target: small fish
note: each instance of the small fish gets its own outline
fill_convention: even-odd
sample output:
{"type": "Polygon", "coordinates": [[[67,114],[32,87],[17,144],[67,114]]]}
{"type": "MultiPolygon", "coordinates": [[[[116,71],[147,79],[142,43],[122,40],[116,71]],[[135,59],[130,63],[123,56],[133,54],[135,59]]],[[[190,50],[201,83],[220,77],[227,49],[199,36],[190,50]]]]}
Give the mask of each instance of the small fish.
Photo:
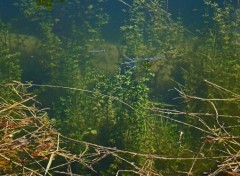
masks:
{"type": "Polygon", "coordinates": [[[87,52],[94,53],[103,53],[107,51],[104,49],[100,49],[102,50],[90,50],[87,52]]]}

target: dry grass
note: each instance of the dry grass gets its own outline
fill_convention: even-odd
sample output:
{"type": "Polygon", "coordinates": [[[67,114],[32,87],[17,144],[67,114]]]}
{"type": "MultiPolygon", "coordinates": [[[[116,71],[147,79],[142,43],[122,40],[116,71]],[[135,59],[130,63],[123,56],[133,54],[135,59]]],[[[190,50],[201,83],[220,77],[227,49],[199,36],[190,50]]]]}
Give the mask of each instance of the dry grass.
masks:
{"type": "Polygon", "coordinates": [[[18,82],[7,85],[8,89],[12,91],[15,97],[15,101],[6,100],[2,95],[0,103],[0,173],[8,175],[51,175],[55,173],[66,175],[77,175],[72,168],[72,163],[81,165],[82,168],[87,168],[92,172],[97,172],[94,168],[97,163],[109,156],[114,157],[129,166],[127,170],[119,168],[115,175],[126,173],[141,175],[165,175],[164,172],[154,170],[154,162],[158,160],[166,161],[169,160],[177,160],[180,162],[191,161],[192,163],[188,171],[178,171],[179,174],[188,175],[193,175],[193,171],[198,160],[211,160],[217,164],[217,169],[208,175],[213,176],[222,173],[234,176],[238,176],[240,171],[240,135],[231,135],[231,128],[224,125],[223,118],[236,119],[240,119],[240,116],[234,116],[220,115],[216,107],[215,102],[220,101],[226,102],[233,101],[238,103],[240,96],[232,92],[210,82],[206,81],[208,85],[218,89],[229,94],[230,99],[206,99],[188,95],[181,89],[176,89],[185,101],[192,100],[196,101],[207,102],[212,108],[214,113],[200,113],[182,112],[175,110],[152,108],[148,109],[157,113],[160,116],[184,126],[198,130],[203,133],[203,137],[201,138],[202,144],[198,151],[193,157],[185,158],[174,158],[165,156],[136,153],[98,145],[82,141],[74,140],[62,135],[52,127],[52,124],[44,110],[39,110],[36,106],[37,102],[34,96],[25,92],[25,88],[33,86],[30,84],[22,84],[18,82]],[[197,119],[199,124],[192,124],[187,122],[183,122],[172,117],[177,114],[190,116],[197,119]],[[205,148],[211,150],[214,145],[221,146],[218,153],[222,154],[208,156],[203,153],[205,148]],[[67,148],[70,143],[80,147],[80,152],[76,154],[71,153],[67,148]],[[141,166],[130,160],[136,157],[143,158],[146,162],[141,166]],[[215,125],[208,124],[207,118],[215,118],[215,125]]]}

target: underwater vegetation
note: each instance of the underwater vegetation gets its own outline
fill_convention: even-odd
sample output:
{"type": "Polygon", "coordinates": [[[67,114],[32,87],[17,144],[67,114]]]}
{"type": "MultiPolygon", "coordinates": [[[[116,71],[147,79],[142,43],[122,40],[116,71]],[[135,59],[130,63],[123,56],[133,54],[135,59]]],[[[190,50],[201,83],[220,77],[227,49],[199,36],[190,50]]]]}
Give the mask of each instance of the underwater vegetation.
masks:
{"type": "MultiPolygon", "coordinates": [[[[115,23],[119,29],[119,40],[114,42],[106,40],[104,30],[111,25],[116,16],[111,12],[108,0],[74,0],[61,2],[52,0],[21,0],[13,5],[22,15],[14,18],[27,24],[31,33],[24,30],[22,26],[11,21],[8,23],[0,19],[0,170],[0,174],[45,175],[143,175],[239,175],[240,167],[239,93],[240,55],[240,24],[239,5],[237,1],[226,1],[204,0],[203,26],[189,31],[180,16],[171,16],[167,0],[150,0],[116,1],[116,6],[121,8],[121,19],[115,23]]],[[[110,38],[116,35],[114,31],[107,36],[110,38]]]]}

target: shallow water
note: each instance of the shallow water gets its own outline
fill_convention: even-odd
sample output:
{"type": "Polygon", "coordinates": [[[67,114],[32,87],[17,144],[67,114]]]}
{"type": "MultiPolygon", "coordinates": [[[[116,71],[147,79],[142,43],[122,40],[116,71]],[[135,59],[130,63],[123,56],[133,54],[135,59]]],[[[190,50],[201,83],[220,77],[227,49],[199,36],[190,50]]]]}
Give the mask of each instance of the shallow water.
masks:
{"type": "MultiPolygon", "coordinates": [[[[39,107],[48,107],[49,118],[56,121],[55,126],[66,136],[104,146],[146,154],[153,154],[175,159],[168,159],[145,157],[125,156],[131,163],[112,156],[94,165],[98,172],[94,173],[81,166],[73,164],[73,172],[94,175],[115,175],[119,169],[129,170],[136,169],[138,165],[147,170],[153,169],[160,173],[174,175],[193,172],[193,176],[209,172],[217,169],[218,160],[206,157],[214,157],[223,156],[227,153],[238,151],[236,146],[232,147],[233,143],[239,140],[231,137],[239,135],[238,120],[239,108],[238,101],[240,70],[240,48],[238,35],[240,27],[239,16],[235,15],[237,10],[236,1],[218,4],[217,8],[204,5],[204,1],[181,0],[164,1],[150,0],[101,1],[77,0],[54,3],[51,9],[36,5],[35,1],[29,0],[16,1],[2,0],[0,4],[0,43],[2,47],[0,54],[0,75],[3,83],[17,79],[23,82],[32,82],[36,86],[29,90],[38,95],[36,99],[42,103],[39,107]],[[200,159],[193,162],[194,157],[200,157],[200,159]],[[21,73],[20,79],[14,73],[21,73]],[[184,161],[179,158],[189,158],[184,161]]],[[[78,148],[74,145],[70,147],[72,152],[81,153],[83,148],[78,148]]]]}

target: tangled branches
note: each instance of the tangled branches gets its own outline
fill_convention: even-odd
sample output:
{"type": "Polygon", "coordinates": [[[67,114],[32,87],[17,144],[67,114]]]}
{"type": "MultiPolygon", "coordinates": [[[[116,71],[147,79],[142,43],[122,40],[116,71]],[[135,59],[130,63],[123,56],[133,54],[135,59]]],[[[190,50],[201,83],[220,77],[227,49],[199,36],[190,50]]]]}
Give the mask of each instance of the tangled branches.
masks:
{"type": "MultiPolygon", "coordinates": [[[[114,148],[76,140],[64,136],[52,127],[52,121],[48,119],[46,111],[37,109],[38,103],[31,94],[27,94],[25,90],[27,86],[17,82],[8,85],[8,89],[12,91],[14,100],[7,100],[2,95],[0,105],[0,174],[51,175],[55,174],[72,175],[84,174],[83,170],[88,173],[97,173],[95,166],[104,159],[112,157],[124,163],[124,169],[118,168],[115,174],[119,175],[126,172],[132,174],[143,175],[160,176],[170,172],[156,170],[154,164],[158,161],[175,161],[184,162],[189,161],[192,163],[188,171],[175,171],[176,174],[192,175],[198,161],[210,161],[215,163],[216,167],[215,171],[209,171],[207,175],[214,176],[220,173],[224,173],[233,176],[238,176],[240,169],[240,135],[234,129],[239,121],[239,116],[221,115],[216,107],[216,102],[220,101],[227,102],[238,102],[240,96],[232,92],[210,82],[205,81],[211,86],[229,94],[230,99],[206,99],[188,95],[181,89],[176,89],[184,100],[184,102],[195,101],[199,101],[210,104],[213,110],[212,112],[203,112],[199,113],[187,112],[182,112],[175,110],[155,108],[149,108],[149,111],[154,112],[158,115],[181,125],[197,130],[201,132],[201,138],[198,139],[202,144],[192,157],[173,157],[154,154],[144,154],[121,150],[114,148]],[[183,115],[197,119],[198,123],[184,122],[173,117],[173,115],[183,115]],[[234,119],[235,126],[225,125],[226,119],[234,119]],[[78,152],[73,153],[68,147],[73,146],[78,147],[78,152]],[[139,157],[143,162],[139,163],[134,160],[139,157]]],[[[183,133],[180,133],[179,141],[175,141],[181,143],[183,133]]]]}
{"type": "Polygon", "coordinates": [[[13,94],[14,100],[7,100],[2,95],[0,105],[0,172],[1,174],[44,175],[51,175],[55,173],[66,175],[71,175],[76,172],[76,168],[74,171],[73,165],[78,164],[80,168],[87,169],[92,172],[98,172],[94,169],[94,165],[108,156],[113,156],[130,166],[128,170],[118,170],[117,175],[122,172],[128,172],[137,173],[143,175],[159,175],[157,172],[151,169],[149,164],[153,158],[150,158],[149,155],[141,155],[137,153],[120,150],[114,148],[106,147],[81,141],[74,140],[62,135],[54,129],[52,127],[52,122],[48,119],[47,114],[44,110],[40,110],[35,106],[39,103],[34,98],[36,97],[25,92],[26,86],[18,82],[14,82],[13,84],[10,84],[6,87],[11,90],[13,94]],[[149,158],[147,163],[142,167],[126,159],[126,155],[134,157],[138,155],[142,157],[149,158]],[[78,146],[80,153],[73,153],[66,149],[66,148],[72,145],[78,146]]]}
{"type": "MultiPolygon", "coordinates": [[[[201,104],[207,104],[209,108],[203,112],[182,112],[174,110],[160,109],[151,109],[162,113],[165,118],[194,129],[201,132],[201,141],[202,145],[197,156],[200,154],[207,159],[213,161],[216,166],[217,164],[215,171],[205,172],[210,176],[214,176],[223,173],[230,176],[240,176],[240,138],[239,131],[240,123],[239,125],[240,116],[236,115],[237,111],[230,112],[226,112],[222,109],[218,110],[218,106],[220,107],[229,106],[229,105],[233,107],[239,104],[240,99],[240,95],[233,92],[224,88],[209,81],[205,80],[205,83],[210,87],[216,90],[216,92],[220,92],[221,98],[205,98],[189,95],[180,87],[180,89],[176,89],[184,103],[198,103],[199,109],[200,109],[201,104]],[[183,122],[170,117],[169,115],[173,115],[174,114],[183,115],[189,119],[194,119],[195,123],[194,124],[189,121],[183,122]],[[211,157],[207,157],[206,154],[208,154],[211,153],[211,157]],[[233,112],[233,115],[229,114],[233,112]]],[[[196,162],[194,161],[190,170],[188,174],[190,174],[192,169],[196,162]]]]}

